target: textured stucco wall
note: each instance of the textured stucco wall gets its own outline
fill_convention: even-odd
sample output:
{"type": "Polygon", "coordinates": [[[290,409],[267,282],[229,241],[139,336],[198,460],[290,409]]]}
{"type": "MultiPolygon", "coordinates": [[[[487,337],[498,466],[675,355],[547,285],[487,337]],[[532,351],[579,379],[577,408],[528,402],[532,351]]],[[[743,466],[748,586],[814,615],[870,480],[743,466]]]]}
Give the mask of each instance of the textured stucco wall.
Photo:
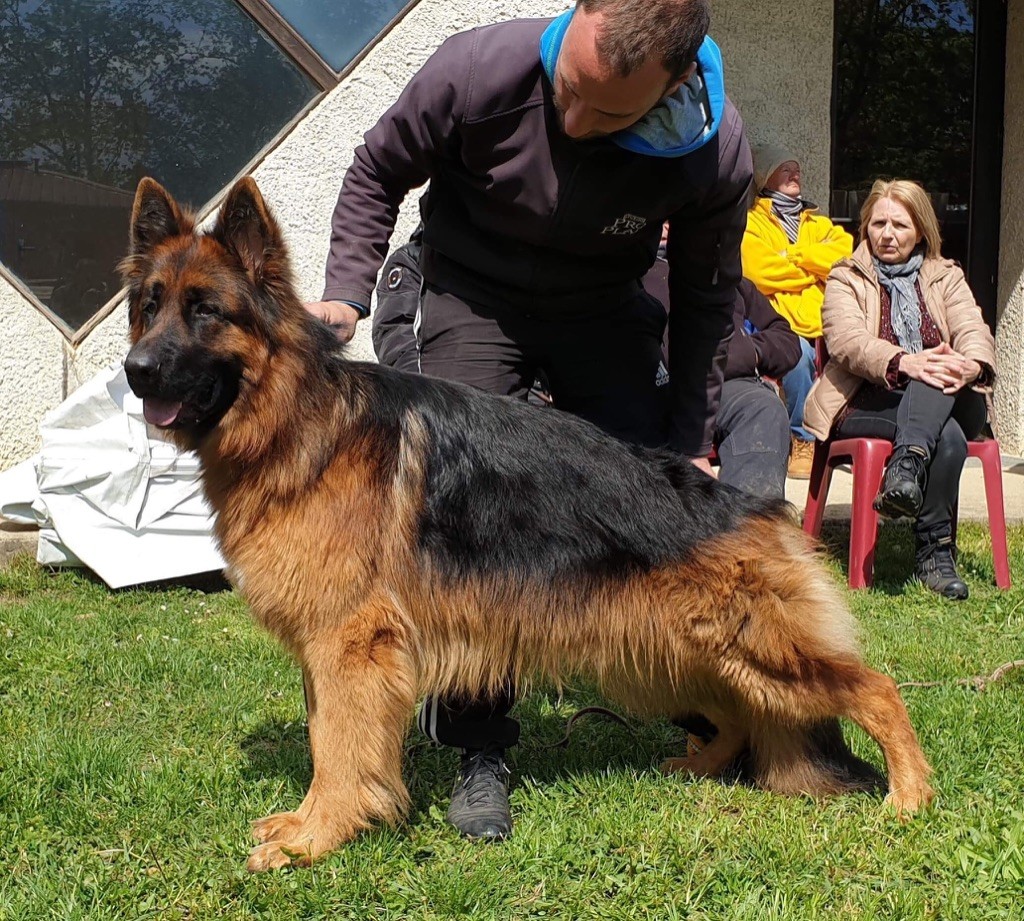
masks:
{"type": "MultiPolygon", "coordinates": [[[[502,19],[554,15],[572,6],[567,0],[505,0],[491,5],[463,0],[423,0],[373,49],[357,70],[312,111],[253,173],[283,226],[291,249],[300,296],[313,301],[322,293],[332,214],[343,177],[363,134],[397,97],[406,83],[444,38],[458,31],[502,19]]],[[[417,223],[416,203],[420,194],[414,190],[402,210],[394,239],[399,242],[407,239],[417,223]]],[[[368,323],[360,323],[351,349],[356,356],[373,359],[368,323]]]]}
{"type": "Polygon", "coordinates": [[[66,348],[64,338],[44,316],[24,299],[20,292],[0,276],[0,322],[3,332],[0,338],[0,460],[0,469],[6,469],[37,450],[39,422],[46,411],[59,403],[62,397],[66,365],[66,348]]]}
{"type": "Polygon", "coordinates": [[[830,170],[830,111],[833,47],[833,0],[769,0],[755,5],[748,0],[715,0],[712,5],[711,35],[721,47],[726,70],[726,91],[742,114],[751,144],[772,143],[787,147],[801,160],[805,196],[814,201],[826,214],[829,206],[830,170]]]}
{"type": "Polygon", "coordinates": [[[997,358],[999,375],[995,395],[997,433],[1004,451],[1018,455],[1024,454],[1024,303],[1024,184],[1019,180],[1024,173],[1024,54],[1024,0],[1010,0],[1008,7],[1007,55],[1004,120],[1003,185],[1001,212],[999,279],[997,301],[1000,306],[997,328],[997,358]]]}

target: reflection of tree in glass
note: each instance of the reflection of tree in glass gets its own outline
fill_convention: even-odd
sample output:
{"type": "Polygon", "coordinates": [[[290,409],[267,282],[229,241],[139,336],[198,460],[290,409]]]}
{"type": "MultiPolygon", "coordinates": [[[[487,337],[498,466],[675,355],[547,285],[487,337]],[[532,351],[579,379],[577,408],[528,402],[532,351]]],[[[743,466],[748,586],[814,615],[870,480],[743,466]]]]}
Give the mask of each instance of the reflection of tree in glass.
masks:
{"type": "Polygon", "coordinates": [[[932,192],[949,191],[951,204],[969,200],[969,173],[972,115],[974,38],[973,3],[962,0],[836,0],[836,165],[835,188],[864,190],[878,176],[915,178],[932,192]]]}
{"type": "Polygon", "coordinates": [[[270,0],[271,5],[304,37],[335,70],[342,70],[407,4],[409,0],[270,0]]]}
{"type": "Polygon", "coordinates": [[[231,0],[55,0],[51,2],[0,0],[0,158],[38,161],[38,167],[128,189],[143,174],[154,175],[180,197],[199,203],[212,196],[310,99],[316,90],[231,0]]]}

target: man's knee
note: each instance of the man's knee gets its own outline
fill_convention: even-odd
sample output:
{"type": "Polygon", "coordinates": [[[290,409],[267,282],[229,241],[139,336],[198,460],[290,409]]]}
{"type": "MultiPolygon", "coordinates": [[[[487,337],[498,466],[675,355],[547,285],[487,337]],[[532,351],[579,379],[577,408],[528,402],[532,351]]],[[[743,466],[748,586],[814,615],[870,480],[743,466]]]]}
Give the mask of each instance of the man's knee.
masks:
{"type": "Polygon", "coordinates": [[[754,450],[788,455],[790,444],[790,422],[786,406],[775,393],[762,385],[755,385],[738,399],[726,425],[738,452],[754,450]]]}
{"type": "Polygon", "coordinates": [[[781,432],[782,441],[788,452],[789,440],[789,416],[785,403],[775,394],[766,390],[760,401],[760,406],[758,418],[759,423],[763,425],[768,432],[781,432]]]}

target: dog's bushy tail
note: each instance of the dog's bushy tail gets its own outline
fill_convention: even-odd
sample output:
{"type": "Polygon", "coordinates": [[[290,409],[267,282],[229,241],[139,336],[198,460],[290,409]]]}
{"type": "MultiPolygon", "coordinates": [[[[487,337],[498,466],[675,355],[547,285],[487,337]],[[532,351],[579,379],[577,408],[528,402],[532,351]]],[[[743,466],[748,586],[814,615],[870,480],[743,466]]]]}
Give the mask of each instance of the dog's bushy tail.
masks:
{"type": "Polygon", "coordinates": [[[855,755],[847,744],[838,720],[831,719],[806,727],[766,726],[753,732],[749,748],[742,756],[738,767],[740,778],[763,789],[781,794],[825,797],[855,792],[880,792],[886,788],[886,780],[883,774],[871,764],[855,755]]]}
{"type": "Polygon", "coordinates": [[[821,565],[814,543],[798,529],[782,521],[751,522],[743,540],[753,541],[753,547],[735,555],[745,591],[736,594],[749,615],[735,637],[732,648],[738,662],[734,669],[736,686],[746,697],[751,718],[742,775],[761,788],[788,795],[828,796],[857,791],[874,791],[885,784],[884,777],[872,765],[854,755],[844,739],[837,716],[844,712],[842,701],[848,686],[863,668],[854,619],[839,587],[821,565]]]}

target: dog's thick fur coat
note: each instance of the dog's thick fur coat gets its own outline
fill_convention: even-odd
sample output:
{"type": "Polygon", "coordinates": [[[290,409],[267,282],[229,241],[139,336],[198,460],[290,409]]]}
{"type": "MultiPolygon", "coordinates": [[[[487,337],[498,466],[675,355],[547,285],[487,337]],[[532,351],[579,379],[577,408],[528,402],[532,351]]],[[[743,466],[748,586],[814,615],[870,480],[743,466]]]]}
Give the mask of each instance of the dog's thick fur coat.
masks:
{"type": "Polygon", "coordinates": [[[306,313],[293,290],[281,235],[251,178],[236,183],[209,235],[195,233],[193,222],[158,184],[141,181],[132,216],[131,251],[122,268],[129,291],[132,348],[125,364],[131,386],[144,400],[147,419],[168,429],[181,446],[197,450],[222,552],[257,621],[284,643],[302,665],[307,695],[314,779],[299,809],[257,821],[250,869],[264,869],[314,859],[378,820],[396,822],[408,805],[401,770],[403,740],[417,696],[429,692],[475,694],[542,675],[556,682],[574,673],[593,676],[607,695],[642,715],[704,713],[719,733],[700,754],[667,762],[664,768],[712,777],[748,748],[756,782],[784,793],[828,794],[858,784],[814,754],[822,723],[842,715],[858,723],[882,747],[889,775],[889,798],[899,811],[913,811],[931,800],[928,768],[893,680],[864,666],[844,598],[783,506],[745,497],[668,454],[628,447],[569,415],[487,395],[459,385],[347,361],[329,329],[306,313]]]}

